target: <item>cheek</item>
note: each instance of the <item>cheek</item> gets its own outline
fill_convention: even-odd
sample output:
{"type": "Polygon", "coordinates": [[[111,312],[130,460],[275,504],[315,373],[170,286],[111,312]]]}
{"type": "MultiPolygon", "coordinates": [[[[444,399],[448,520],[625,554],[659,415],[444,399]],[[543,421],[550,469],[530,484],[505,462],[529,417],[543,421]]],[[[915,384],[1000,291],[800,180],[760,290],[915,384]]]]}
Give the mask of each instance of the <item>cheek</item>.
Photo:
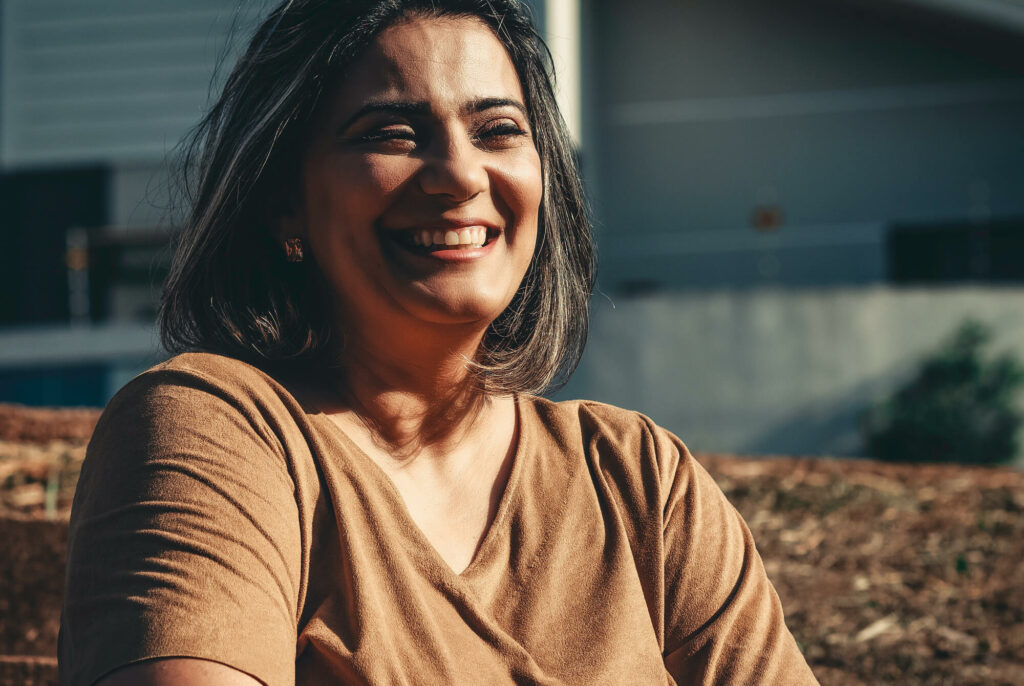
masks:
{"type": "Polygon", "coordinates": [[[379,213],[394,203],[419,170],[420,163],[413,158],[384,155],[366,155],[355,157],[346,161],[340,171],[339,188],[343,188],[344,201],[350,205],[353,215],[368,212],[379,213]]]}
{"type": "Polygon", "coordinates": [[[361,187],[361,192],[380,202],[386,202],[395,196],[409,181],[416,173],[419,163],[413,159],[391,156],[369,156],[354,159],[346,175],[352,188],[361,187]]]}
{"type": "Polygon", "coordinates": [[[543,177],[540,166],[539,159],[527,157],[504,169],[502,175],[503,188],[500,196],[506,206],[504,210],[516,218],[517,225],[524,230],[536,230],[539,209],[543,198],[543,177]]]}
{"type": "Polygon", "coordinates": [[[543,176],[538,163],[535,167],[528,168],[527,173],[522,178],[517,190],[523,206],[535,219],[543,198],[543,176]]]}
{"type": "Polygon", "coordinates": [[[318,174],[316,188],[312,189],[311,206],[318,209],[319,221],[322,225],[355,229],[375,220],[393,203],[415,171],[414,165],[409,160],[389,159],[383,156],[361,156],[338,162],[318,174]]]}

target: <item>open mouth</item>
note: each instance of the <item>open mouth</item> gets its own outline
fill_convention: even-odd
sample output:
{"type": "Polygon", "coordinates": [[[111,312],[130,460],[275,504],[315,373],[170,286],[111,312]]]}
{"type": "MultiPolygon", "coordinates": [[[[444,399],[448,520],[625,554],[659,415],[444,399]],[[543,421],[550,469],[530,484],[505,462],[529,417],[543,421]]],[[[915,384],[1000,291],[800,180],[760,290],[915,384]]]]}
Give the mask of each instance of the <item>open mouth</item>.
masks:
{"type": "Polygon", "coordinates": [[[392,238],[404,248],[413,252],[424,254],[442,251],[454,251],[479,249],[489,244],[498,235],[499,231],[482,226],[467,227],[438,230],[419,229],[394,232],[392,238]]]}

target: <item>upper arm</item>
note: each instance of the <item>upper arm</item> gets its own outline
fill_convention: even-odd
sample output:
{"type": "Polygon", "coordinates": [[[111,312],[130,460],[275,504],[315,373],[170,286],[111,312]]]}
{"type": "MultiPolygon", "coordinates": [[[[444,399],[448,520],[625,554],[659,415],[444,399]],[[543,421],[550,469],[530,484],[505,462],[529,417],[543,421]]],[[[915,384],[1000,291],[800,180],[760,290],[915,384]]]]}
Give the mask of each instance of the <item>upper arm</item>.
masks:
{"type": "Polygon", "coordinates": [[[127,664],[152,676],[179,663],[141,662],[162,657],[187,657],[224,664],[273,685],[293,682],[301,551],[298,510],[286,457],[251,399],[206,379],[175,373],[139,378],[110,402],[92,438],[76,493],[69,537],[67,578],[59,648],[62,684],[87,685],[127,664]]]}
{"type": "Polygon", "coordinates": [[[781,603],[767,576],[749,529],[707,472],[694,459],[683,444],[671,434],[655,427],[655,440],[662,458],[667,457],[671,468],[665,470],[665,503],[663,513],[665,619],[665,660],[668,671],[678,683],[707,684],[755,683],[762,684],[817,684],[784,621],[781,603]]]}

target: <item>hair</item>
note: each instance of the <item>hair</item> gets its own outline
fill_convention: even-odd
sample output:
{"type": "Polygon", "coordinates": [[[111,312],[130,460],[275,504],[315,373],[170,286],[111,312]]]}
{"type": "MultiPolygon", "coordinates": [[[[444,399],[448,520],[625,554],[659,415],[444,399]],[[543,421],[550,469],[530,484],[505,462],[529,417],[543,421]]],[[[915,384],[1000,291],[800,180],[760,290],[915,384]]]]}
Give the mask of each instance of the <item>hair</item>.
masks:
{"type": "Polygon", "coordinates": [[[158,321],[162,343],[170,351],[204,350],[226,354],[261,366],[306,367],[337,364],[342,340],[331,313],[330,288],[312,261],[289,265],[276,238],[276,223],[296,199],[309,126],[326,91],[385,28],[407,17],[475,16],[489,26],[507,51],[519,78],[545,179],[537,242],[531,265],[510,304],[487,329],[471,369],[489,393],[538,392],[566,382],[582,355],[588,324],[588,301],[594,284],[595,256],[588,215],[573,148],[555,101],[550,55],[520,0],[288,0],[270,12],[226,80],[222,93],[184,146],[181,165],[185,200],[190,206],[164,288],[158,321]]]}

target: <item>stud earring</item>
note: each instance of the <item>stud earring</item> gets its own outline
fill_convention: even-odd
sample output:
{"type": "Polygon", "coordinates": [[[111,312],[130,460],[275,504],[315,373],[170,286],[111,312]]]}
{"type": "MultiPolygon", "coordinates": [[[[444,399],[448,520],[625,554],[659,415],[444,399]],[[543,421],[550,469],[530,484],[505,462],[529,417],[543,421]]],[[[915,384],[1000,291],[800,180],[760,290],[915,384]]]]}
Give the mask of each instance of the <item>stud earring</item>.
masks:
{"type": "Polygon", "coordinates": [[[284,244],[287,261],[291,263],[298,263],[303,261],[303,246],[301,238],[295,237],[285,239],[284,244]]]}

